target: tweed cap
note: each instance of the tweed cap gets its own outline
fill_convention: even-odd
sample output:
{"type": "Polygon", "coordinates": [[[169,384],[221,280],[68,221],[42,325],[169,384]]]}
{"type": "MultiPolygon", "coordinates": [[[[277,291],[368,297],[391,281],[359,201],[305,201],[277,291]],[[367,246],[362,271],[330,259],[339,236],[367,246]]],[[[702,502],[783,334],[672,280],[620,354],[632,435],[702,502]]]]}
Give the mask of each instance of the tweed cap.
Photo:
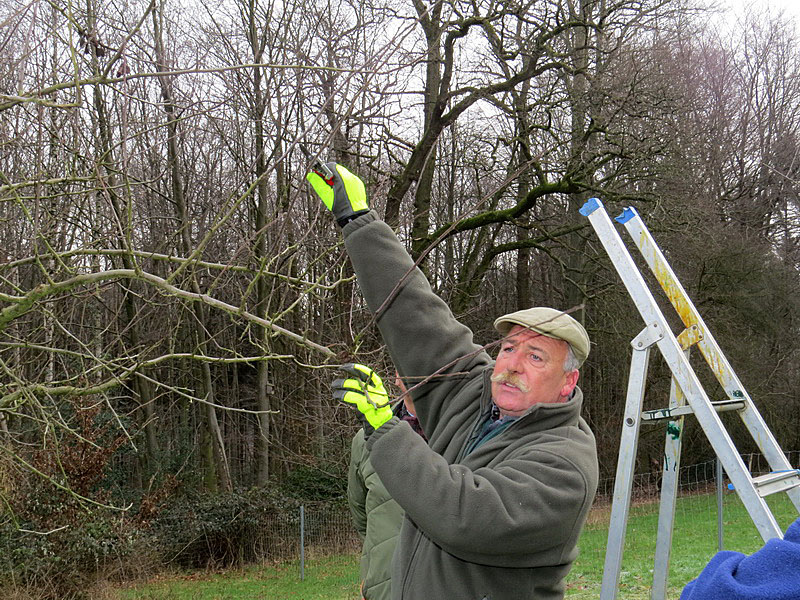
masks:
{"type": "Polygon", "coordinates": [[[587,333],[583,326],[571,316],[561,311],[546,307],[534,307],[504,315],[495,320],[494,327],[504,336],[508,334],[514,325],[519,325],[547,336],[565,341],[570,345],[576,358],[581,365],[590,353],[590,341],[587,333]]]}

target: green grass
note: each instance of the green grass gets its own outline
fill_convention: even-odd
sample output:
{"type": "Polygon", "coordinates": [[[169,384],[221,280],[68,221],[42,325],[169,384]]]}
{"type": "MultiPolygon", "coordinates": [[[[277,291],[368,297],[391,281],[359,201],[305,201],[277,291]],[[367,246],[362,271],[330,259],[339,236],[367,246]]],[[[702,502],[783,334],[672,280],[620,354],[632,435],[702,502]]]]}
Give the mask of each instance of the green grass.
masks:
{"type": "MultiPolygon", "coordinates": [[[[679,498],[676,513],[668,585],[668,598],[678,598],[684,585],[695,578],[718,549],[716,496],[712,494],[679,498]]],[[[652,581],[659,506],[657,501],[639,504],[631,508],[620,576],[618,599],[648,600],[652,581]]],[[[573,599],[597,599],[600,593],[605,557],[610,510],[596,508],[579,542],[580,553],[567,580],[568,588],[567,597],[573,599]]],[[[724,549],[740,551],[750,555],[764,544],[736,494],[726,493],[723,507],[724,531],[724,549]]],[[[782,528],[786,528],[797,516],[797,512],[785,494],[769,497],[768,502],[782,528]]]]}
{"type": "Polygon", "coordinates": [[[347,600],[356,600],[361,597],[357,593],[358,577],[358,555],[334,555],[307,560],[305,564],[304,579],[300,580],[299,562],[260,566],[218,574],[195,574],[165,579],[120,590],[120,600],[347,600]]]}
{"type": "MultiPolygon", "coordinates": [[[[358,600],[358,558],[355,554],[313,558],[306,561],[304,582],[299,579],[299,561],[277,565],[268,565],[217,575],[196,574],[159,580],[121,590],[120,600],[358,600]]],[[[717,550],[716,497],[712,494],[685,497],[678,500],[670,565],[669,598],[678,598],[684,585],[698,574],[717,550]]],[[[636,504],[630,512],[620,578],[618,598],[628,600],[648,600],[651,585],[658,516],[658,501],[636,504]]],[[[601,589],[610,507],[596,507],[579,542],[580,554],[567,580],[567,597],[573,600],[598,598],[601,589]]],[[[724,502],[724,548],[749,554],[761,547],[762,542],[749,517],[735,494],[727,493],[724,502]]],[[[785,529],[798,515],[786,495],[771,496],[768,501],[781,527],[785,529]]]]}

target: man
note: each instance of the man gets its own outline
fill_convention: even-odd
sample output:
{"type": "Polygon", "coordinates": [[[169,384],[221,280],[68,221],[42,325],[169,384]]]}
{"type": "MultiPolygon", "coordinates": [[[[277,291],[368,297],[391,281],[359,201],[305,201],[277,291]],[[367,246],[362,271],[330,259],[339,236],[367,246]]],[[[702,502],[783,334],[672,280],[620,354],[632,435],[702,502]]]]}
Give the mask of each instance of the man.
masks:
{"type": "Polygon", "coordinates": [[[394,559],[392,577],[393,600],[490,600],[555,599],[564,597],[564,580],[577,554],[576,544],[596,491],[598,470],[594,437],[580,414],[583,396],[577,385],[578,367],[589,354],[589,339],[583,327],[568,315],[549,308],[528,309],[500,317],[494,324],[504,338],[496,362],[472,340],[472,332],[457,320],[427,282],[391,229],[368,209],[363,183],[345,168],[330,162],[333,178],[310,173],[307,178],[343,229],[345,244],[361,288],[400,374],[427,377],[411,390],[420,423],[429,440],[429,445],[392,414],[382,382],[370,369],[358,365],[348,367],[350,378],[334,382],[335,396],[356,405],[363,422],[371,462],[390,494],[406,513],[394,559]]]}
{"type": "MultiPolygon", "coordinates": [[[[390,496],[371,463],[365,444],[365,432],[362,427],[354,437],[351,446],[351,458],[348,471],[347,497],[354,524],[363,541],[360,565],[361,592],[363,600],[389,600],[391,596],[391,563],[403,518],[403,510],[390,496]]],[[[415,408],[400,377],[396,374],[395,383],[401,393],[404,402],[399,404],[395,414],[410,425],[415,432],[424,437],[415,415],[415,408]]]]}

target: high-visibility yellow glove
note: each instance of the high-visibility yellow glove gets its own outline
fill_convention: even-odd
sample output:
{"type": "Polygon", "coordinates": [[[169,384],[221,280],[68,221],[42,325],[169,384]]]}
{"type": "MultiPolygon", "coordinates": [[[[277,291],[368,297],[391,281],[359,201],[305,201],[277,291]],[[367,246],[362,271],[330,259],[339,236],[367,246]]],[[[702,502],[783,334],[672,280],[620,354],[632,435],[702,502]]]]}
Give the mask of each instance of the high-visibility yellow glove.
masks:
{"type": "Polygon", "coordinates": [[[324,204],[333,214],[338,224],[342,227],[358,216],[369,211],[364,183],[346,168],[333,162],[328,162],[313,170],[306,175],[306,179],[310,182],[314,190],[324,204]]]}
{"type": "Polygon", "coordinates": [[[380,377],[369,367],[359,364],[349,364],[341,365],[340,369],[352,377],[344,379],[337,379],[332,383],[333,398],[355,406],[365,431],[365,438],[392,418],[393,413],[387,391],[380,377]]]}

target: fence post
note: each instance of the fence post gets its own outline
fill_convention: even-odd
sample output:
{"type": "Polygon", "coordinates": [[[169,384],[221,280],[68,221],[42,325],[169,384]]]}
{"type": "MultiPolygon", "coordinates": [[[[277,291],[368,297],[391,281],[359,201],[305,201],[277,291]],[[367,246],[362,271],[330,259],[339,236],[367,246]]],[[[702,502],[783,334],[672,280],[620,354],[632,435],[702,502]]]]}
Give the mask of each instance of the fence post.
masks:
{"type": "Polygon", "coordinates": [[[305,522],[304,505],[300,505],[300,575],[301,581],[304,581],[304,557],[305,559],[304,536],[305,522]]]}
{"type": "Polygon", "coordinates": [[[716,459],[716,486],[717,508],[718,545],[718,550],[721,551],[724,549],[723,536],[723,530],[724,526],[723,519],[723,488],[724,484],[723,477],[723,469],[722,464],[718,457],[716,459]]]}

